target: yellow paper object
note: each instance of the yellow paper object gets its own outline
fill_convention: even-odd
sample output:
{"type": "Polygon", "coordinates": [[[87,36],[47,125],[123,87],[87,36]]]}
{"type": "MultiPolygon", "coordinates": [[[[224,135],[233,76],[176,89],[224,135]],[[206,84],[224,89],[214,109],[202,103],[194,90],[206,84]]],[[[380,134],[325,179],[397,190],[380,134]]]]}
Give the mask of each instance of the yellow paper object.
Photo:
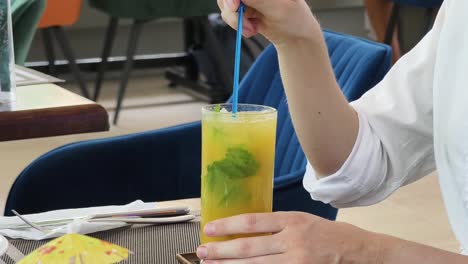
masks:
{"type": "Polygon", "coordinates": [[[107,242],[87,236],[76,234],[68,234],[58,238],[37,249],[20,261],[18,264],[90,264],[107,264],[119,262],[128,258],[129,250],[107,242]]]}

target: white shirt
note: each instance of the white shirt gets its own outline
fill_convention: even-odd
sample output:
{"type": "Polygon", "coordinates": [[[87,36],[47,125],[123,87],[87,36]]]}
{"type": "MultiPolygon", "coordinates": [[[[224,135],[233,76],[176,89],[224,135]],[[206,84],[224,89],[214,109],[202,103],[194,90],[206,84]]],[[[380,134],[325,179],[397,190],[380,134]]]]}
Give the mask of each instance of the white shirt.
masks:
{"type": "Polygon", "coordinates": [[[362,206],[376,203],[386,198],[400,187],[418,180],[437,168],[439,173],[440,185],[452,228],[463,248],[468,249],[468,0],[446,0],[441,9],[433,29],[418,45],[395,65],[383,81],[361,98],[351,104],[359,114],[359,134],[351,154],[340,170],[334,174],[319,180],[315,179],[313,169],[309,164],[304,180],[304,186],[311,194],[313,198],[340,207],[362,206]]]}

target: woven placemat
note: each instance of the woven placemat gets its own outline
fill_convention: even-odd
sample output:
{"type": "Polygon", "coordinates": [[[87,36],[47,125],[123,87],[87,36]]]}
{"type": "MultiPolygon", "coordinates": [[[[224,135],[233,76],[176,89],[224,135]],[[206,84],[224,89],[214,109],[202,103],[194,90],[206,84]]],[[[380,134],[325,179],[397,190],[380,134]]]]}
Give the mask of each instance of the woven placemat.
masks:
{"type": "MultiPolygon", "coordinates": [[[[89,235],[127,248],[134,252],[125,263],[138,264],[149,264],[153,263],[162,264],[177,264],[176,254],[190,252],[194,252],[199,244],[199,222],[188,222],[190,223],[150,226],[136,226],[92,234],[89,235]]],[[[25,255],[26,255],[49,241],[9,240],[12,245],[25,255]]],[[[8,256],[4,256],[0,258],[0,263],[12,264],[16,263],[8,256]]]]}

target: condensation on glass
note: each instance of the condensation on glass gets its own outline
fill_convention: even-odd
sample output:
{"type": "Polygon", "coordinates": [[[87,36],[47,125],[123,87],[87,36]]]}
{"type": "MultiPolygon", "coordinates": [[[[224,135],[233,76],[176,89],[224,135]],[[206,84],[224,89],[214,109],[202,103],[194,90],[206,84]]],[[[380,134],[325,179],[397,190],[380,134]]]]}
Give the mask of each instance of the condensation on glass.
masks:
{"type": "Polygon", "coordinates": [[[0,104],[7,104],[15,100],[15,64],[14,55],[12,27],[11,10],[10,0],[0,0],[0,104]]]}

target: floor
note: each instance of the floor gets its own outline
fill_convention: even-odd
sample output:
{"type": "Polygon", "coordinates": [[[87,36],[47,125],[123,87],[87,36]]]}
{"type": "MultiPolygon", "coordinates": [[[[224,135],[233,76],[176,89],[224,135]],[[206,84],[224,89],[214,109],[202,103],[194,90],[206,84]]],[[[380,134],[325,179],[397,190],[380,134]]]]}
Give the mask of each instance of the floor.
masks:
{"type": "MultiPolygon", "coordinates": [[[[159,71],[138,76],[131,81],[124,103],[125,110],[121,112],[121,116],[118,126],[112,126],[110,132],[75,135],[0,143],[0,208],[3,208],[8,191],[15,178],[29,163],[42,154],[64,144],[94,138],[107,137],[160,128],[200,119],[200,109],[203,103],[175,89],[167,87],[167,81],[162,78],[159,71]]],[[[450,229],[438,186],[437,176],[433,174],[421,181],[410,186],[403,188],[387,200],[377,205],[363,208],[341,209],[338,219],[354,224],[367,230],[389,234],[405,239],[423,243],[440,248],[452,251],[458,251],[458,245],[450,229]]],[[[115,80],[105,81],[100,103],[105,106],[111,117],[114,111],[116,88],[117,84],[115,80]]],[[[66,87],[76,92],[75,85],[67,83],[66,87]]]]}

